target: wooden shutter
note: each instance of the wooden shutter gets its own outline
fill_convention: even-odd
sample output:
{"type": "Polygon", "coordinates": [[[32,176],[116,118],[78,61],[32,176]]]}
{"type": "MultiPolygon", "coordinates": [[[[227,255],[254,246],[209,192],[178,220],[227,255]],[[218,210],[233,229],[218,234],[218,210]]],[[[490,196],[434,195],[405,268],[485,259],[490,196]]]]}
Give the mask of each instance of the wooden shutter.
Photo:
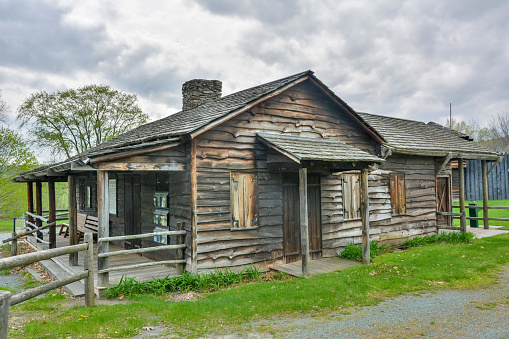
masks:
{"type": "Polygon", "coordinates": [[[392,213],[393,215],[402,214],[406,214],[406,187],[405,178],[404,174],[390,174],[390,185],[391,205],[392,213]]]}
{"type": "Polygon", "coordinates": [[[345,220],[352,219],[360,218],[360,174],[343,174],[343,200],[344,218],[345,220]]]}
{"type": "Polygon", "coordinates": [[[230,192],[232,223],[232,228],[243,228],[258,226],[258,178],[256,174],[244,173],[235,173],[231,172],[230,192]]]}

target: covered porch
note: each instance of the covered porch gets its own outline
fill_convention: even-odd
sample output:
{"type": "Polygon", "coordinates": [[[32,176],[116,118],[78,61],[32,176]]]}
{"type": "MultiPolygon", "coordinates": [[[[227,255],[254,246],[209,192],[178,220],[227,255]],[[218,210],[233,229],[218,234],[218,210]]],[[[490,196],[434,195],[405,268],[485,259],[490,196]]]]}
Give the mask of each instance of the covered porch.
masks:
{"type": "Polygon", "coordinates": [[[359,205],[352,200],[349,204],[355,210],[359,209],[358,217],[361,221],[363,263],[370,263],[369,207],[368,176],[369,171],[375,170],[384,160],[360,149],[335,140],[257,133],[258,140],[269,148],[267,155],[267,166],[269,171],[285,173],[298,173],[298,184],[296,183],[296,192],[285,194],[285,180],[283,180],[284,212],[291,203],[288,198],[294,196],[298,198],[298,203],[293,206],[289,206],[288,210],[300,215],[286,214],[283,219],[283,254],[300,255],[300,260],[298,258],[287,260],[284,264],[270,267],[273,269],[297,276],[308,276],[332,271],[361,264],[353,261],[340,259],[335,257],[327,258],[321,258],[315,246],[315,234],[321,232],[320,209],[320,197],[313,193],[309,194],[310,185],[320,185],[319,181],[314,180],[309,174],[314,173],[319,174],[346,171],[358,173],[358,182],[354,184],[360,193],[359,205]],[[316,182],[308,183],[309,178],[316,182]]]}

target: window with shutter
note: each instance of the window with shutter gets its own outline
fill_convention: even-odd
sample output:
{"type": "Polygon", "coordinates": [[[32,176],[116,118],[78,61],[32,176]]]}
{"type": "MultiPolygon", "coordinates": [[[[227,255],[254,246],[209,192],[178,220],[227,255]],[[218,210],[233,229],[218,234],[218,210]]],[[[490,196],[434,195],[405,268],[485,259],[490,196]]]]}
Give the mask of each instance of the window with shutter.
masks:
{"type": "Polygon", "coordinates": [[[247,173],[231,172],[230,189],[231,212],[232,220],[232,229],[236,229],[254,227],[258,226],[258,178],[257,174],[247,173]]]}
{"type": "Polygon", "coordinates": [[[344,220],[356,219],[361,217],[360,210],[360,174],[343,174],[342,179],[343,208],[343,212],[344,220]]]}
{"type": "Polygon", "coordinates": [[[392,213],[393,215],[406,214],[406,191],[405,174],[390,174],[390,185],[391,205],[392,213]]]}

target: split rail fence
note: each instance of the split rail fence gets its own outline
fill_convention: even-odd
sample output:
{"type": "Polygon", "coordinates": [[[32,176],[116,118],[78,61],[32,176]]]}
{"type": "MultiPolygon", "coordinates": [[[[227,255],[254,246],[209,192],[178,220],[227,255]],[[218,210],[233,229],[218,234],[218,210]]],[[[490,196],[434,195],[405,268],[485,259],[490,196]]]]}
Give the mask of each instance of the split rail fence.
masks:
{"type": "MultiPolygon", "coordinates": [[[[52,290],[80,280],[85,279],[85,305],[88,307],[94,307],[94,277],[93,254],[93,239],[92,234],[86,234],[85,243],[81,244],[46,250],[0,259],[0,270],[29,265],[33,263],[67,254],[76,253],[82,251],[86,251],[84,272],[59,280],[54,281],[13,295],[10,291],[0,291],[0,339],[7,339],[8,326],[10,307],[52,290]]],[[[22,234],[6,240],[7,241],[11,240],[15,241],[18,237],[25,236],[22,234]]]]}
{"type": "Polygon", "coordinates": [[[98,239],[98,276],[97,287],[100,292],[106,289],[109,285],[109,272],[114,271],[124,271],[149,266],[169,264],[177,264],[177,274],[180,275],[184,273],[184,266],[186,262],[184,258],[184,251],[186,247],[185,240],[186,233],[183,222],[177,222],[177,231],[168,231],[153,233],[148,233],[122,236],[104,237],[98,239]],[[109,257],[121,255],[145,253],[164,250],[173,250],[177,250],[175,260],[164,260],[113,267],[109,267],[109,257]],[[123,241],[127,240],[148,238],[156,236],[166,236],[168,235],[177,235],[176,244],[172,245],[166,245],[143,248],[138,248],[109,252],[109,243],[113,241],[123,241]]]}

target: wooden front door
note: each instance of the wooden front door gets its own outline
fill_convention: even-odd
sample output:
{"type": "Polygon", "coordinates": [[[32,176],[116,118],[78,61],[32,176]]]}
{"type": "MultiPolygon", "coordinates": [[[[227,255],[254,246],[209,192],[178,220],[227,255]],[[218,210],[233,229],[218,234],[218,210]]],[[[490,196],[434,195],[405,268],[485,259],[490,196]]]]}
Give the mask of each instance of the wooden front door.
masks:
{"type": "MultiPolygon", "coordinates": [[[[450,212],[450,196],[449,177],[437,177],[437,212],[450,212]]],[[[450,217],[447,216],[437,215],[437,224],[440,226],[448,226],[450,223],[450,217]]]]}
{"type": "MultiPolygon", "coordinates": [[[[297,261],[301,259],[301,254],[300,213],[299,185],[298,175],[293,173],[285,173],[283,176],[283,250],[284,262],[289,263],[297,261]]],[[[320,175],[308,174],[308,221],[309,243],[311,258],[314,259],[321,257],[322,248],[321,233],[321,210],[320,175]]]]}
{"type": "MultiPolygon", "coordinates": [[[[126,175],[124,181],[124,235],[141,234],[141,179],[139,175],[126,175]]],[[[125,241],[125,248],[128,249],[137,248],[141,247],[141,239],[133,239],[125,241]]]]}

